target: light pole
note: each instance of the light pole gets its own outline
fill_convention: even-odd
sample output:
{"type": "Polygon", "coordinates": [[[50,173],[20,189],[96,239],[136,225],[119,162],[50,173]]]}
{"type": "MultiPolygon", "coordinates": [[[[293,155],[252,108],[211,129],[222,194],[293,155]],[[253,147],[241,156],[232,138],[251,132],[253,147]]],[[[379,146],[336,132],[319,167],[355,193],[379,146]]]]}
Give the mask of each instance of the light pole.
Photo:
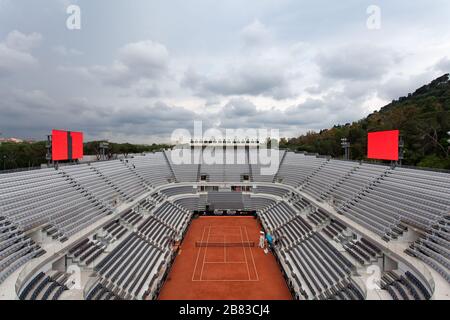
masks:
{"type": "Polygon", "coordinates": [[[341,141],[341,145],[344,150],[344,160],[349,160],[350,143],[347,138],[342,138],[341,141]]]}
{"type": "Polygon", "coordinates": [[[399,144],[399,158],[398,163],[400,167],[402,165],[402,161],[404,158],[404,141],[402,137],[400,135],[399,144]]]}
{"type": "MultiPolygon", "coordinates": [[[[450,139],[447,140],[447,141],[449,145],[448,148],[450,153],[450,139]]],[[[449,136],[450,138],[450,131],[447,132],[447,133],[449,136]]]]}

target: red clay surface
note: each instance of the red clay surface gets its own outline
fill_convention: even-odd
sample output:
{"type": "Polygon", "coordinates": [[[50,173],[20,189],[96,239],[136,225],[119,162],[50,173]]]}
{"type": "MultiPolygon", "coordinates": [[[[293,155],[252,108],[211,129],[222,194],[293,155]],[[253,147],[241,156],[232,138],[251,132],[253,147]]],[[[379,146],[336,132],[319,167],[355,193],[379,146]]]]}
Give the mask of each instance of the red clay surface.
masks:
{"type": "Polygon", "coordinates": [[[201,217],[194,220],[190,226],[167,280],[161,291],[159,300],[169,300],[173,299],[184,300],[188,299],[197,300],[209,300],[213,299],[224,300],[236,299],[241,300],[275,300],[292,299],[291,295],[275,259],[272,254],[265,254],[262,249],[258,247],[260,226],[257,220],[252,217],[201,217]],[[195,242],[212,243],[223,242],[230,243],[255,242],[255,247],[196,247],[195,242]]]}

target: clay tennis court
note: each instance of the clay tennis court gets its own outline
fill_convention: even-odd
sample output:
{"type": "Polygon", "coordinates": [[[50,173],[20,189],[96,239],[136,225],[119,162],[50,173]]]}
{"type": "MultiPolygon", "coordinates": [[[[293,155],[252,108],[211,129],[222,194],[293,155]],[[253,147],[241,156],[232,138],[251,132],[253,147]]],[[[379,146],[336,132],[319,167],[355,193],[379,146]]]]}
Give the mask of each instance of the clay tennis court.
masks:
{"type": "Polygon", "coordinates": [[[160,300],[179,299],[206,300],[211,299],[219,299],[230,300],[234,299],[253,300],[292,299],[291,295],[273,255],[264,253],[262,249],[258,247],[260,226],[257,220],[252,217],[201,217],[193,220],[186,235],[177,257],[159,296],[160,300]]]}

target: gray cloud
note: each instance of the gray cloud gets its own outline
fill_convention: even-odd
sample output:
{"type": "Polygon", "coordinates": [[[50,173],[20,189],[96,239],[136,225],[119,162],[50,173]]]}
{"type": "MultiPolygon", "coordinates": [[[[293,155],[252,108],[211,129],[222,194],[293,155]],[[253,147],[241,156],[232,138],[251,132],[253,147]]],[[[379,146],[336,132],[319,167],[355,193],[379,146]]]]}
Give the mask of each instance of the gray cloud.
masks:
{"type": "Polygon", "coordinates": [[[86,131],[88,138],[113,137],[119,137],[125,141],[128,136],[139,136],[140,142],[148,141],[149,137],[162,136],[168,137],[174,129],[185,127],[187,122],[201,117],[182,107],[170,106],[159,101],[149,105],[139,106],[115,105],[117,106],[93,105],[84,99],[73,99],[65,103],[61,103],[50,98],[44,92],[38,91],[27,92],[21,91],[5,92],[0,93],[3,98],[0,102],[0,109],[2,113],[0,120],[0,129],[19,137],[34,137],[40,139],[44,139],[51,129],[55,128],[86,131]]]}
{"type": "Polygon", "coordinates": [[[292,96],[289,86],[288,76],[282,66],[269,62],[265,63],[262,61],[256,61],[232,66],[226,71],[216,75],[207,76],[194,73],[187,73],[183,82],[192,88],[201,96],[220,95],[224,96],[239,95],[269,96],[278,99],[288,98],[292,96]]]}
{"type": "Polygon", "coordinates": [[[19,70],[25,70],[29,68],[37,66],[38,60],[29,52],[40,43],[42,39],[41,35],[37,33],[32,33],[27,35],[15,30],[8,34],[4,42],[0,42],[0,76],[10,75],[19,70]]]}
{"type": "Polygon", "coordinates": [[[318,56],[317,61],[323,75],[332,79],[357,81],[362,80],[376,80],[381,78],[393,65],[401,60],[401,56],[388,47],[384,47],[367,43],[365,44],[355,44],[351,44],[339,47],[329,52],[324,52],[318,56]]]}
{"type": "Polygon", "coordinates": [[[152,80],[159,79],[165,75],[168,71],[169,55],[165,46],[153,41],[148,40],[127,44],[118,50],[118,59],[111,65],[99,65],[89,68],[90,73],[94,76],[102,80],[105,84],[126,87],[130,86],[141,80],[152,80]]]}
{"type": "Polygon", "coordinates": [[[269,29],[263,24],[259,20],[255,19],[252,23],[244,27],[241,32],[241,36],[244,42],[247,47],[253,47],[262,45],[266,43],[271,39],[272,35],[269,29]]]}
{"type": "Polygon", "coordinates": [[[392,100],[397,99],[401,96],[405,96],[413,92],[420,87],[429,82],[439,75],[435,72],[428,71],[417,75],[408,76],[404,75],[395,76],[391,78],[379,85],[378,84],[377,91],[380,97],[389,101],[392,100]]]}
{"type": "Polygon", "coordinates": [[[215,3],[206,0],[176,1],[178,10],[173,10],[174,3],[134,0],[132,6],[120,1],[109,2],[107,9],[95,1],[79,0],[0,1],[0,122],[0,131],[7,136],[43,138],[53,126],[85,131],[88,139],[103,137],[120,141],[147,142],[155,137],[163,140],[175,128],[191,127],[192,119],[205,120],[205,126],[219,126],[232,128],[259,127],[277,128],[292,135],[311,129],[319,129],[356,120],[393,99],[403,96],[437,76],[449,71],[448,42],[450,35],[447,13],[450,8],[450,2],[440,1],[439,5],[431,5],[425,0],[409,3],[406,12],[404,3],[380,0],[383,13],[382,29],[375,31],[366,29],[365,5],[353,0],[343,6],[338,2],[258,1],[243,2],[237,0],[215,3]],[[78,3],[82,10],[82,31],[65,30],[66,8],[69,3],[78,3]]]}
{"type": "Polygon", "coordinates": [[[438,61],[434,67],[434,69],[443,73],[450,73],[450,60],[448,57],[444,57],[438,61]]]}
{"type": "Polygon", "coordinates": [[[63,45],[53,46],[53,51],[58,54],[65,57],[76,56],[83,55],[84,53],[76,49],[72,48],[67,48],[63,45]]]}

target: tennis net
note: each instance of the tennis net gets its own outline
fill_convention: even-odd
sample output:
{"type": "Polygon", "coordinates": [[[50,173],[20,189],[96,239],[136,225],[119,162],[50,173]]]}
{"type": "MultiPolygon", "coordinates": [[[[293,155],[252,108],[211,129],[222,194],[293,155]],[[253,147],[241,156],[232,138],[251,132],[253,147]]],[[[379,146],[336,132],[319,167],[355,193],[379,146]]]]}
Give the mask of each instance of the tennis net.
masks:
{"type": "Polygon", "coordinates": [[[196,247],[253,247],[255,246],[255,242],[248,241],[240,242],[204,242],[198,241],[195,243],[196,247]]]}

